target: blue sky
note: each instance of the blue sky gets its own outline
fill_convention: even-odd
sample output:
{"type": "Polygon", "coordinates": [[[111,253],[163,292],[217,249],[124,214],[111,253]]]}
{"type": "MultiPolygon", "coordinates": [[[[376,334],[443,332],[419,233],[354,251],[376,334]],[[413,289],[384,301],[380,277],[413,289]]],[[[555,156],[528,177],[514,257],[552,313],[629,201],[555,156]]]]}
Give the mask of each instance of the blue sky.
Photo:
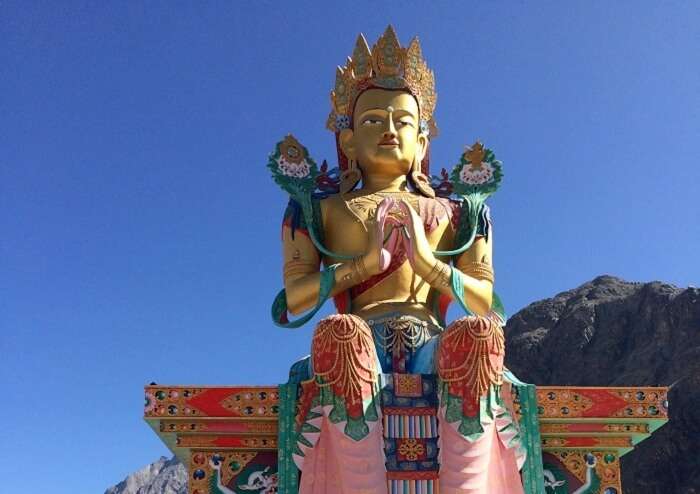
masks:
{"type": "Polygon", "coordinates": [[[30,482],[58,493],[99,492],[168,451],[141,419],[144,383],[212,384],[283,382],[289,363],[307,353],[312,327],[286,332],[269,323],[269,304],[281,284],[279,225],[286,200],[265,169],[267,154],[283,135],[292,131],[318,160],[334,160],[333,136],[324,129],[335,68],[351,53],[356,35],[362,30],[372,43],[391,21],[404,44],[416,33],[437,79],[439,138],[433,142],[433,169],[456,164],[464,145],[480,137],[504,163],[504,187],[490,200],[494,216],[497,287],[510,312],[605,273],[637,281],[662,280],[681,286],[698,284],[700,123],[700,7],[697,2],[385,2],[303,3],[247,2],[1,2],[0,8],[0,381],[6,403],[0,409],[0,471],[4,492],[20,492],[30,482]]]}

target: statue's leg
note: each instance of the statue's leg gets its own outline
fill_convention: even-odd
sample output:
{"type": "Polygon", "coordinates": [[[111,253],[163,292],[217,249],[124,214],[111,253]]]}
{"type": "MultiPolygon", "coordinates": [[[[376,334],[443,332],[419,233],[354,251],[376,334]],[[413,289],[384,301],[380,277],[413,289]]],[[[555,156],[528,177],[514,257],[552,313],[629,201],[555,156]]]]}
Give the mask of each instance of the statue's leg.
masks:
{"type": "Polygon", "coordinates": [[[307,449],[303,462],[299,494],[317,494],[335,492],[342,494],[383,494],[387,492],[386,474],[378,392],[378,361],[370,328],[363,320],[353,315],[331,315],[319,323],[315,332],[312,345],[312,365],[315,386],[319,389],[315,408],[320,416],[315,419],[319,432],[315,446],[307,449]]]}
{"type": "Polygon", "coordinates": [[[521,494],[523,490],[519,474],[512,431],[516,424],[501,395],[504,348],[502,328],[496,321],[481,317],[465,317],[450,325],[440,339],[437,355],[437,367],[439,382],[439,406],[440,488],[442,494],[521,494]]]}

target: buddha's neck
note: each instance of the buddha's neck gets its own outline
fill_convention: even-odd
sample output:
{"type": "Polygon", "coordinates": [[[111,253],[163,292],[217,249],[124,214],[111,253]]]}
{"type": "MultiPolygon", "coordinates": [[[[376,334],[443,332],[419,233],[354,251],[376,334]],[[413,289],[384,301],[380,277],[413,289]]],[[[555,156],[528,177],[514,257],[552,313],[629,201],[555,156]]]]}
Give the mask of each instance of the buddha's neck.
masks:
{"type": "Polygon", "coordinates": [[[363,177],[363,189],[370,193],[379,192],[393,192],[406,191],[407,190],[406,176],[402,175],[396,177],[375,176],[363,177]]]}

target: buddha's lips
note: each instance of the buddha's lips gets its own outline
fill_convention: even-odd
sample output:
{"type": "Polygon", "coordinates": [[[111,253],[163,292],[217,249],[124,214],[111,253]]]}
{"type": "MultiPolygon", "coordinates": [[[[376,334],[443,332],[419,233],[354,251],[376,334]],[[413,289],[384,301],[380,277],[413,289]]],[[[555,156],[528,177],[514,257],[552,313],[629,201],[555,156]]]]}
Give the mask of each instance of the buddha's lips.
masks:
{"type": "Polygon", "coordinates": [[[380,141],[378,145],[381,146],[398,146],[399,144],[398,140],[396,139],[387,139],[380,141]]]}

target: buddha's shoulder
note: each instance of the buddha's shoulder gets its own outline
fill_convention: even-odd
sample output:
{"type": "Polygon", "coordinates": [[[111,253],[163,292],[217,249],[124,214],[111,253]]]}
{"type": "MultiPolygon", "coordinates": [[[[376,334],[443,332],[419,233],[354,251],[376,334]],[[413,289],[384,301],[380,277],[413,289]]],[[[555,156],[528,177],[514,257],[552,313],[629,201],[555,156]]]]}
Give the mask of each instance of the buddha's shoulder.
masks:
{"type": "Polygon", "coordinates": [[[353,218],[350,212],[350,208],[352,208],[353,200],[357,194],[353,192],[345,194],[333,194],[326,197],[320,201],[320,209],[323,223],[326,225],[340,221],[342,223],[345,218],[353,218]]]}

